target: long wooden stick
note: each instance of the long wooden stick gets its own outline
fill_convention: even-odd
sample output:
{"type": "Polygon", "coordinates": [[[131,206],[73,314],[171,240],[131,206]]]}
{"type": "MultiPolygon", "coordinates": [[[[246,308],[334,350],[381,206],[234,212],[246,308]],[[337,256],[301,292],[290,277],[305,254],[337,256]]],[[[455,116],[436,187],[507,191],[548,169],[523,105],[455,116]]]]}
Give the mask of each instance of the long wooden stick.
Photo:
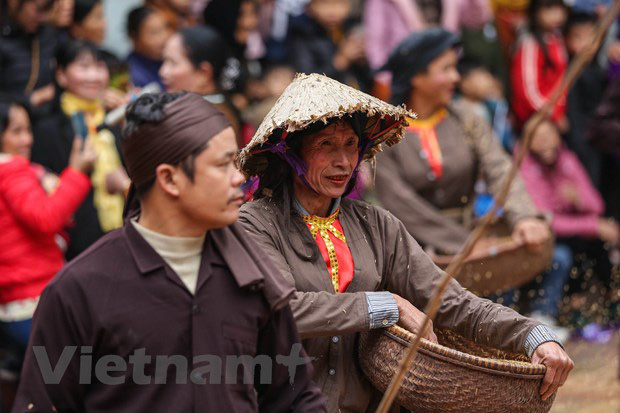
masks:
{"type": "MultiPolygon", "coordinates": [[[[450,264],[442,277],[425,312],[426,316],[419,331],[424,331],[428,328],[430,321],[434,320],[440,305],[441,297],[452,277],[448,274],[457,273],[462,268],[465,258],[469,256],[492,222],[499,208],[504,206],[512,183],[518,173],[520,166],[530,147],[533,133],[542,122],[549,117],[554,107],[564,94],[574,83],[583,70],[593,58],[601,45],[609,28],[620,11],[620,0],[615,0],[614,4],[601,20],[596,29],[594,42],[575,57],[559,86],[555,88],[549,99],[533,117],[526,124],[524,134],[524,144],[513,163],[508,175],[492,209],[483,218],[481,222],[471,233],[461,251],[450,264]]],[[[398,369],[384,395],[376,413],[388,413],[401,385],[406,373],[410,368],[420,343],[421,335],[417,333],[413,342],[409,346],[399,365],[398,369]]]]}

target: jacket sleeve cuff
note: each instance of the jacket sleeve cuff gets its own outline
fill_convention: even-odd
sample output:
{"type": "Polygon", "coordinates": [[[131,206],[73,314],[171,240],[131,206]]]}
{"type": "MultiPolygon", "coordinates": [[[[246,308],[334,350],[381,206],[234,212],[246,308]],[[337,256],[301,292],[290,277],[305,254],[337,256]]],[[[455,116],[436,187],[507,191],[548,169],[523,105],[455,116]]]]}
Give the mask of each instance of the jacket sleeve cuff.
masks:
{"type": "Polygon", "coordinates": [[[524,347],[527,355],[531,357],[536,348],[540,345],[546,342],[555,342],[563,347],[562,343],[555,333],[546,325],[540,324],[533,328],[528,335],[525,341],[524,347]]]}
{"type": "Polygon", "coordinates": [[[394,325],[399,319],[399,315],[397,303],[390,292],[365,292],[368,305],[368,309],[370,322],[370,329],[383,328],[394,325]]]}

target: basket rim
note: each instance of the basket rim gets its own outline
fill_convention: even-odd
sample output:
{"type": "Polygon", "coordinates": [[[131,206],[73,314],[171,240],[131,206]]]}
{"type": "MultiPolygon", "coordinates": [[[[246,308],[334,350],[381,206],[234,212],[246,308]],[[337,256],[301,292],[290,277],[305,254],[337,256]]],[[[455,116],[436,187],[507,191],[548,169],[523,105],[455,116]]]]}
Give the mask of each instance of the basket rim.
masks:
{"type": "MultiPolygon", "coordinates": [[[[497,244],[493,250],[484,255],[473,255],[469,256],[465,259],[465,263],[474,262],[490,258],[501,257],[508,254],[512,254],[522,248],[526,247],[525,245],[519,244],[514,241],[509,237],[500,237],[497,244]]],[[[448,265],[455,259],[456,255],[450,255],[436,254],[432,256],[433,262],[439,265],[448,265]]]]}
{"type": "MultiPolygon", "coordinates": [[[[521,362],[517,363],[509,360],[500,360],[471,355],[430,341],[422,337],[419,350],[428,356],[472,369],[484,371],[492,374],[518,376],[519,378],[537,380],[543,378],[547,368],[543,365],[521,362]]],[[[385,335],[407,347],[415,338],[415,334],[397,325],[394,325],[381,331],[385,335]]]]}
{"type": "MultiPolygon", "coordinates": [[[[494,249],[487,254],[483,255],[473,255],[469,256],[465,259],[465,263],[477,262],[483,260],[493,258],[499,258],[513,254],[519,250],[528,251],[526,244],[520,244],[515,241],[509,236],[496,238],[498,241],[494,249]]],[[[456,255],[442,255],[436,254],[432,256],[432,261],[438,265],[449,265],[456,257],[456,255]]],[[[533,255],[539,256],[543,256],[553,249],[554,240],[551,237],[544,245],[545,250],[541,253],[533,255]]]]}

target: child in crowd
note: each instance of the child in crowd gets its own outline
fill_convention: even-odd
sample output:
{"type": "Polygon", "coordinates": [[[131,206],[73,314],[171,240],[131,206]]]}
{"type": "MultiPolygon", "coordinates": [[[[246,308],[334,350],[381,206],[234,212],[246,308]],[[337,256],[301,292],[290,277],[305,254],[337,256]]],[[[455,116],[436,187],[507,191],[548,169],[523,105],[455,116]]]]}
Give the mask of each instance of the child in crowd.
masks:
{"type": "Polygon", "coordinates": [[[127,31],[133,46],[133,50],[129,55],[127,59],[129,66],[131,82],[133,86],[141,88],[150,83],[154,82],[160,85],[163,91],[164,87],[159,75],[159,71],[163,62],[163,50],[166,42],[171,34],[162,15],[154,9],[142,6],[134,9],[129,13],[127,21],[127,31]]]}
{"type": "Polygon", "coordinates": [[[508,116],[508,104],[503,95],[501,81],[494,76],[490,71],[474,58],[465,57],[459,61],[458,67],[461,78],[459,85],[460,97],[460,102],[489,123],[496,135],[500,140],[505,150],[511,153],[514,146],[514,137],[510,120],[508,116]]]}
{"type": "Polygon", "coordinates": [[[90,184],[87,174],[93,165],[96,155],[90,145],[77,139],[73,142],[69,165],[59,177],[46,173],[43,168],[28,161],[33,141],[30,118],[25,105],[9,98],[0,98],[0,225],[2,232],[0,239],[0,343],[5,356],[10,355],[2,360],[0,390],[3,394],[4,407],[0,403],[0,409],[10,409],[10,386],[15,387],[32,326],[32,318],[41,293],[49,281],[64,264],[62,245],[66,244],[58,235],[69,223],[71,217],[89,192],[90,184]]]}
{"type": "MultiPolygon", "coordinates": [[[[540,109],[547,100],[555,88],[561,81],[567,66],[567,59],[564,42],[561,32],[567,17],[567,9],[562,0],[531,0],[528,10],[529,23],[525,32],[521,34],[513,58],[511,70],[511,79],[513,98],[512,107],[518,123],[521,127],[533,113],[540,109]]],[[[560,127],[562,131],[566,131],[569,127],[565,112],[565,99],[561,99],[553,109],[553,119],[560,127]]]]}
{"type": "Polygon", "coordinates": [[[93,201],[97,214],[97,222],[84,222],[76,226],[76,230],[81,227],[99,227],[104,233],[122,226],[123,221],[122,216],[124,201],[123,192],[129,187],[129,180],[122,166],[115,135],[102,125],[106,114],[102,98],[108,84],[109,71],[98,50],[94,45],[81,41],[71,41],[60,50],[57,56],[57,82],[64,89],[60,102],[63,113],[72,119],[75,134],[91,140],[98,156],[91,177],[94,193],[93,201]]]}
{"type": "Polygon", "coordinates": [[[286,88],[293,80],[295,72],[292,67],[285,65],[274,65],[267,69],[260,83],[261,88],[257,92],[258,101],[243,112],[243,116],[247,123],[252,126],[255,130],[260,124],[269,111],[286,88]]]}
{"type": "Polygon", "coordinates": [[[366,59],[365,48],[365,37],[360,26],[350,19],[351,11],[351,0],[310,0],[306,10],[306,14],[302,16],[291,26],[289,36],[289,54],[295,70],[306,73],[320,73],[367,92],[372,86],[372,79],[366,59]]]}
{"type": "MultiPolygon", "coordinates": [[[[593,265],[593,271],[608,288],[611,283],[611,267],[607,248],[617,248],[620,238],[620,232],[618,223],[603,216],[605,208],[602,198],[591,182],[583,166],[573,152],[564,146],[557,126],[552,121],[545,121],[535,130],[532,140],[531,151],[524,160],[520,172],[527,189],[537,208],[549,215],[551,219],[551,227],[557,239],[556,248],[568,249],[576,259],[577,272],[583,272],[584,263],[588,266],[593,265]],[[588,259],[577,259],[584,256],[588,259]]],[[[581,278],[582,285],[577,288],[577,292],[587,290],[591,286],[586,278],[581,278]]]]}

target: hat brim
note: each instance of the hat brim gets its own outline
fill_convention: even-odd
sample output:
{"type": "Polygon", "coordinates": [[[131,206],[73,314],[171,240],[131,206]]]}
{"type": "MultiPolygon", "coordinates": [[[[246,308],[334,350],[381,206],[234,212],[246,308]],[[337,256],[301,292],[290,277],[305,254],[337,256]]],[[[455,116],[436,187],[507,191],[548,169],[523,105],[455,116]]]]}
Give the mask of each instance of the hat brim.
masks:
{"type": "Polygon", "coordinates": [[[274,138],[285,139],[290,133],[303,130],[317,122],[323,123],[357,113],[364,113],[368,119],[367,128],[375,128],[371,131],[374,137],[373,143],[363,155],[365,159],[370,159],[381,151],[381,144],[393,145],[400,142],[405,132],[408,117],[415,118],[415,114],[402,106],[394,106],[325,76],[316,74],[298,74],[280,97],[263,121],[249,144],[240,153],[238,159],[241,170],[248,176],[259,176],[266,167],[265,160],[261,160],[261,155],[271,145],[275,144],[274,138]]]}

